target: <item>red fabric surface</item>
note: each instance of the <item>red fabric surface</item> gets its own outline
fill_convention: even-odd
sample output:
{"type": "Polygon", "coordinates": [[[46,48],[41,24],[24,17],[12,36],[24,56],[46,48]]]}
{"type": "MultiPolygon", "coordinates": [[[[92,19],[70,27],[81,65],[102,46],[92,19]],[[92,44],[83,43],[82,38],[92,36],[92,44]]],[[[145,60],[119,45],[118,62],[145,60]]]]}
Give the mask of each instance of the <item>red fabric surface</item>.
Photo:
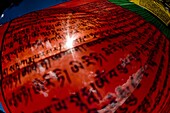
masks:
{"type": "Polygon", "coordinates": [[[80,1],[73,1],[58,5],[53,7],[28,14],[14,20],[0,28],[1,35],[4,39],[1,44],[2,54],[1,60],[2,64],[2,73],[1,77],[2,83],[1,91],[3,104],[7,113],[9,112],[16,113],[49,113],[53,112],[68,113],[87,113],[122,112],[156,112],[169,110],[168,106],[170,101],[169,92],[169,88],[170,62],[169,58],[170,54],[169,42],[165,36],[156,28],[141,17],[121,7],[104,0],[82,0],[80,1]]]}

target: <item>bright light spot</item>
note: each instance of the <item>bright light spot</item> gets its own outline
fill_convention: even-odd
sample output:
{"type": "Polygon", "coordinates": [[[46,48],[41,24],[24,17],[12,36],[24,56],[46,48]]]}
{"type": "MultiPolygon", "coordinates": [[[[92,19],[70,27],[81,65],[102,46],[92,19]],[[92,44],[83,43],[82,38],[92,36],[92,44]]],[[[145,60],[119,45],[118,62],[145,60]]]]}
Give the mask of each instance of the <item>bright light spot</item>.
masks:
{"type": "Polygon", "coordinates": [[[94,93],[98,92],[92,88],[90,88],[89,91],[91,94],[93,92],[94,93]]]}
{"type": "Polygon", "coordinates": [[[49,75],[47,79],[54,78],[58,79],[57,75],[53,72],[51,71],[48,72],[49,75]]]}
{"type": "Polygon", "coordinates": [[[1,17],[2,19],[4,16],[4,14],[2,14],[1,17]]]}
{"type": "Polygon", "coordinates": [[[50,42],[48,40],[46,43],[46,48],[52,48],[52,46],[50,42]]]}
{"type": "Polygon", "coordinates": [[[75,37],[74,35],[71,36],[67,35],[66,37],[66,41],[65,46],[68,48],[72,48],[73,46],[74,41],[75,37]]]}
{"type": "Polygon", "coordinates": [[[30,48],[33,53],[34,49],[34,48],[32,47],[30,48]]]}
{"type": "Polygon", "coordinates": [[[45,96],[43,97],[48,97],[48,93],[44,92],[45,91],[41,91],[39,92],[45,96]]]}
{"type": "Polygon", "coordinates": [[[45,72],[45,68],[40,65],[39,66],[39,70],[40,74],[43,74],[45,72]]]}

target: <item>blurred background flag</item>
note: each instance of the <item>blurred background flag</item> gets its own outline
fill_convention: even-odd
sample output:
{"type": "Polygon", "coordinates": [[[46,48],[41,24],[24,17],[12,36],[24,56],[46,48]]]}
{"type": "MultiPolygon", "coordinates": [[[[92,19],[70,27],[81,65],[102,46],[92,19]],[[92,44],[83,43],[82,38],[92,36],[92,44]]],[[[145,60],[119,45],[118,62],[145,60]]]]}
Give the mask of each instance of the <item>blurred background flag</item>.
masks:
{"type": "Polygon", "coordinates": [[[5,112],[1,103],[0,101],[0,113],[5,113],[5,112]]]}
{"type": "MultiPolygon", "coordinates": [[[[168,23],[167,21],[167,25],[165,21],[164,24],[162,20],[155,15],[154,16],[154,12],[152,13],[150,12],[153,12],[149,10],[148,12],[147,8],[142,7],[139,5],[138,5],[140,0],[109,0],[109,1],[118,5],[133,12],[134,12],[139,15],[143,17],[145,20],[154,25],[165,35],[166,35],[166,37],[170,38],[170,30],[168,26],[169,21],[168,23]]],[[[147,3],[151,4],[152,7],[152,2],[147,1],[149,0],[144,1],[146,0],[141,0],[144,2],[142,3],[149,4],[147,3]]],[[[158,12],[158,13],[163,15],[163,13],[162,12],[158,12]]],[[[157,11],[159,10],[154,10],[157,11]]],[[[150,8],[152,8],[151,6],[150,8]]],[[[168,16],[167,18],[169,18],[168,16]]]]}

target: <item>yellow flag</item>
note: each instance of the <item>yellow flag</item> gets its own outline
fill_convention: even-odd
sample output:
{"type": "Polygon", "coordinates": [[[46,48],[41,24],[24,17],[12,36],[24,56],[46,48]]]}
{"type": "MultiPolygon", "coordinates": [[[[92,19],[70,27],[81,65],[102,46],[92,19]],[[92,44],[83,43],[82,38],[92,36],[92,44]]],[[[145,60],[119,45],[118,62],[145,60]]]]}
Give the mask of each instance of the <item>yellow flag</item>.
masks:
{"type": "Polygon", "coordinates": [[[165,1],[163,3],[163,0],[130,0],[130,1],[135,3],[136,4],[146,9],[152,13],[165,23],[167,26],[170,24],[170,11],[169,13],[170,8],[170,4],[165,1]]]}

